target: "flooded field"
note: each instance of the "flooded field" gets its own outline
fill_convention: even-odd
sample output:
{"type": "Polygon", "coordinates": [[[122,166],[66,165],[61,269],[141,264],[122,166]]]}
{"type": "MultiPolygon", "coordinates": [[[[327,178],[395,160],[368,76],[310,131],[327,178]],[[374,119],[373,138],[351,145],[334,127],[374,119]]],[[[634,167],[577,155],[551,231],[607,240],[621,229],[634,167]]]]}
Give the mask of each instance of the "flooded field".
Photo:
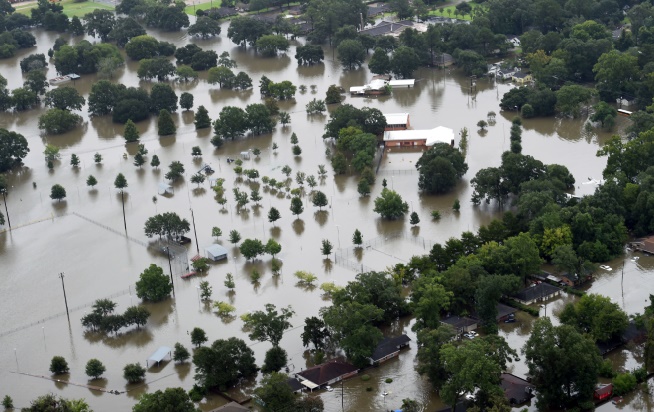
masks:
{"type": "MultiPolygon", "coordinates": [[[[235,187],[248,191],[259,184],[239,180],[225,159],[257,147],[263,154],[245,161],[244,168],[256,168],[261,175],[281,179],[283,165],[316,176],[319,163],[331,168],[324,152],[332,143],[321,138],[327,116],[307,116],[303,107],[314,98],[322,98],[331,83],[347,88],[365,83],[372,77],[366,68],[344,72],[328,48],[325,63],[314,67],[297,67],[293,45],[287,55],[268,59],[237,47],[225,37],[226,24],[219,39],[192,41],[207,50],[228,51],[241,69],[251,76],[256,89],[242,92],[218,89],[202,80],[187,84],[171,83],[178,93],[189,91],[195,95],[195,108],[204,104],[213,119],[224,105],[244,106],[260,100],[257,84],[262,74],[274,81],[290,80],[297,85],[316,85],[316,92],[297,93],[295,101],[280,103],[281,109],[291,113],[291,125],[267,135],[240,139],[215,150],[210,142],[211,131],[195,132],[192,112],[174,113],[177,135],[158,139],[155,117],[137,124],[150,159],[153,154],[160,156],[162,169],[132,166],[136,145],[125,145],[122,125],[113,124],[109,117],[89,119],[84,112],[85,125],[63,136],[40,136],[36,122],[43,109],[13,114],[0,114],[0,126],[23,133],[32,149],[25,161],[26,167],[8,176],[10,185],[7,205],[14,230],[0,233],[0,317],[0,395],[9,394],[20,408],[39,395],[52,391],[68,398],[85,397],[95,411],[129,410],[141,393],[178,385],[189,390],[193,384],[193,366],[168,364],[147,370],[146,385],[136,388],[126,385],[121,372],[126,363],[144,362],[156,348],[180,342],[190,348],[189,331],[196,326],[205,329],[210,340],[238,336],[249,342],[241,320],[223,321],[198,299],[198,281],[207,279],[214,289],[212,300],[233,303],[238,315],[263,308],[264,304],[291,305],[296,313],[280,345],[288,351],[291,372],[309,367],[300,339],[304,318],[318,314],[320,307],[328,304],[318,288],[299,288],[292,273],[303,269],[318,275],[318,281],[345,285],[357,272],[327,260],[320,253],[321,239],[329,239],[338,249],[350,247],[353,231],[358,228],[366,241],[399,232],[440,243],[467,230],[474,231],[502,212],[489,206],[471,206],[469,181],[480,168],[499,165],[501,153],[509,148],[509,127],[515,113],[500,113],[498,102],[511,85],[479,80],[475,97],[469,94],[469,79],[448,70],[419,69],[415,88],[396,90],[390,98],[346,98],[346,103],[377,108],[386,113],[409,112],[413,128],[433,128],[440,125],[455,129],[469,128],[468,173],[453,192],[442,196],[419,195],[415,164],[421,152],[393,150],[385,154],[370,198],[359,198],[356,176],[329,176],[316,187],[327,195],[330,205],[319,212],[304,195],[304,212],[297,218],[290,213],[290,199],[263,190],[260,208],[250,203],[238,214],[230,191],[235,187]],[[224,236],[218,240],[230,252],[227,261],[212,265],[207,275],[187,280],[175,277],[175,299],[146,306],[153,314],[145,328],[106,337],[85,333],[79,321],[96,298],[112,297],[119,312],[139,301],[134,292],[134,282],[151,262],[167,268],[166,256],[149,247],[142,229],[146,219],[154,214],[173,210],[190,221],[192,208],[199,244],[187,245],[189,258],[214,242],[210,228],[220,226],[224,236]],[[83,367],[90,358],[98,358],[108,367],[103,379],[92,384],[128,393],[115,395],[14,372],[49,376],[48,365],[53,355],[65,356],[71,368],[70,382],[87,383],[83,367]],[[283,275],[273,278],[269,256],[248,263],[227,240],[227,232],[236,228],[244,238],[276,239],[282,246],[283,275]],[[420,216],[421,223],[412,230],[407,220],[383,221],[371,210],[384,180],[403,197],[420,216]],[[217,204],[207,182],[197,187],[189,178],[205,163],[211,164],[217,177],[224,177],[228,202],[224,208],[217,204]],[[188,171],[184,179],[174,184],[174,195],[166,197],[156,195],[169,162],[180,160],[188,171]],[[124,232],[120,194],[112,186],[117,173],[123,173],[128,181],[125,203],[128,239],[124,232]],[[62,148],[62,160],[49,172],[41,155],[46,142],[62,148]],[[496,124],[480,135],[475,125],[491,111],[499,112],[496,124]],[[65,186],[68,196],[60,203],[49,200],[49,188],[56,183],[65,186]],[[303,155],[294,158],[289,140],[292,131],[297,134],[303,155]],[[234,275],[237,291],[230,295],[222,284],[228,272],[234,275]],[[66,317],[60,273],[64,273],[71,322],[66,317]],[[276,207],[283,216],[273,225],[266,220],[269,207],[276,207]],[[256,268],[262,275],[259,286],[252,286],[249,274],[256,268]],[[69,166],[70,154],[77,154],[82,162],[78,170],[69,166]],[[91,191],[84,182],[91,173],[100,183],[91,191]],[[202,159],[192,159],[191,147],[201,146],[202,159]],[[450,212],[454,199],[462,201],[460,214],[450,212]],[[105,158],[100,166],[92,162],[96,151],[105,158]],[[443,218],[434,222],[429,215],[439,209],[443,218]],[[276,154],[271,149],[273,141],[280,146],[276,154]]],[[[411,323],[407,318],[390,327],[388,333],[407,332],[413,339],[411,349],[383,366],[366,372],[372,377],[366,383],[356,376],[331,392],[322,394],[327,411],[380,411],[398,407],[404,397],[420,400],[433,410],[442,404],[427,382],[415,372],[415,336],[410,330],[411,323]]],[[[559,163],[568,167],[578,182],[577,194],[591,193],[595,187],[581,183],[600,176],[606,160],[594,155],[609,134],[584,132],[584,120],[546,118],[524,121],[523,151],[546,163],[559,163]]],[[[635,263],[626,256],[622,283],[622,259],[610,263],[614,270],[600,274],[589,290],[611,296],[630,314],[641,311],[650,293],[654,293],[654,259],[643,257],[635,263]]],[[[410,240],[394,240],[364,251],[353,259],[378,271],[429,250],[410,240]]],[[[37,47],[12,59],[0,60],[0,69],[12,89],[23,83],[18,61],[30,53],[46,53],[56,36],[36,30],[37,47]]],[[[527,340],[533,318],[520,313],[518,323],[501,326],[501,333],[516,350],[527,340]]],[[[136,62],[128,62],[114,80],[129,86],[151,87],[151,83],[138,81],[136,62]]],[[[652,410],[651,398],[636,394],[621,410],[652,410]]],[[[628,350],[611,355],[616,365],[632,368],[639,357],[628,350]]],[[[97,77],[89,74],[73,84],[86,98],[97,77]]],[[[180,47],[189,42],[183,33],[152,33],[180,47]]],[[[269,343],[251,343],[260,366],[269,343]]],[[[225,403],[225,399],[213,396],[200,405],[205,411],[225,403]]],[[[569,297],[547,304],[547,317],[557,313],[569,297]]],[[[524,363],[511,366],[517,375],[527,373],[524,363]]],[[[56,76],[51,63],[48,78],[56,76]]],[[[616,409],[610,403],[600,410],[616,409]]]]}

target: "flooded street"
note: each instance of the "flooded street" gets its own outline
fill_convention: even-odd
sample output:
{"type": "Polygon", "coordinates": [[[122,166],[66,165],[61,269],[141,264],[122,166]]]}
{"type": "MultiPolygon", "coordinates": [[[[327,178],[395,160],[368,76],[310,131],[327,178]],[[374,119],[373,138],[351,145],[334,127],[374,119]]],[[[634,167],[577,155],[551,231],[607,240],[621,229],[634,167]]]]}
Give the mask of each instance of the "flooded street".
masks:
{"type": "MultiPolygon", "coordinates": [[[[125,364],[144,361],[160,346],[173,346],[177,341],[191,348],[188,332],[195,327],[204,328],[210,341],[236,336],[250,343],[260,366],[271,344],[250,342],[238,316],[271,303],[279,307],[291,305],[296,313],[280,345],[288,351],[291,373],[312,366],[305,357],[300,336],[305,317],[317,315],[321,306],[329,305],[318,288],[298,288],[293,272],[304,269],[318,276],[317,284],[330,281],[343,286],[357,273],[323,258],[320,252],[321,239],[329,239],[336,248],[349,248],[354,230],[359,228],[365,240],[378,239],[379,246],[353,259],[375,270],[409,260],[412,255],[430,252],[427,244],[384,238],[397,231],[420,236],[427,241],[442,242],[467,230],[475,231],[501,213],[492,206],[472,206],[470,180],[480,168],[499,165],[501,153],[509,148],[509,131],[514,112],[500,113],[499,100],[513,86],[479,79],[476,96],[469,96],[469,79],[446,70],[419,69],[415,88],[395,90],[391,96],[380,98],[346,98],[344,102],[359,107],[374,107],[385,113],[409,112],[412,127],[419,130],[445,126],[457,131],[468,127],[467,173],[452,193],[440,196],[419,195],[415,165],[421,152],[393,150],[385,154],[370,197],[359,198],[356,175],[333,176],[325,151],[332,143],[321,138],[328,116],[306,116],[305,105],[314,98],[323,99],[331,83],[347,88],[367,83],[372,76],[366,68],[345,72],[327,48],[325,63],[312,67],[297,67],[294,44],[286,55],[275,58],[260,58],[250,50],[237,48],[226,36],[227,24],[223,24],[220,39],[192,41],[202,48],[230,52],[239,69],[252,77],[255,90],[231,91],[207,84],[205,71],[198,82],[186,84],[170,83],[177,92],[189,91],[195,96],[194,108],[204,104],[213,120],[225,105],[240,106],[261,102],[257,84],[263,74],[273,81],[291,80],[295,85],[316,85],[316,92],[297,93],[295,101],[280,102],[280,108],[292,114],[290,127],[277,126],[273,134],[226,141],[218,151],[210,143],[212,130],[195,131],[192,112],[173,113],[178,133],[171,137],[158,138],[155,117],[137,124],[142,140],[149,152],[142,170],[132,165],[136,144],[125,145],[122,125],[112,124],[110,116],[91,119],[83,110],[84,126],[61,136],[41,136],[36,121],[44,109],[0,115],[0,126],[25,135],[31,150],[21,171],[10,174],[7,204],[13,230],[0,232],[0,384],[0,395],[10,394],[18,408],[40,395],[51,391],[68,398],[85,398],[95,411],[128,411],[142,392],[179,386],[189,390],[193,385],[193,366],[168,364],[147,370],[145,387],[131,388],[121,375],[125,364]],[[188,259],[214,242],[210,228],[220,226],[224,235],[217,241],[229,250],[228,260],[213,264],[207,275],[186,280],[175,277],[175,299],[145,306],[153,313],[145,328],[103,337],[83,331],[80,320],[96,299],[111,297],[118,305],[117,312],[140,302],[133,289],[140,273],[153,262],[168,271],[167,258],[149,247],[142,228],[147,217],[172,210],[190,221],[192,208],[199,242],[187,245],[188,259]],[[244,161],[243,168],[256,168],[262,176],[281,179],[283,166],[317,176],[318,165],[324,164],[330,172],[317,188],[327,195],[330,205],[319,212],[304,195],[304,211],[297,220],[290,212],[290,199],[263,189],[260,208],[250,203],[237,214],[231,190],[236,187],[249,192],[260,184],[240,180],[225,159],[258,147],[262,155],[244,161]],[[71,370],[69,382],[87,384],[84,366],[91,357],[99,359],[108,367],[103,379],[92,384],[128,393],[115,395],[14,372],[49,376],[50,359],[57,354],[67,359],[71,370]],[[276,239],[281,245],[282,275],[274,279],[269,255],[249,263],[226,238],[231,229],[237,229],[243,238],[276,239]],[[420,215],[421,222],[413,231],[407,219],[384,222],[372,211],[374,199],[381,191],[383,178],[420,215]],[[227,203],[224,208],[217,204],[208,183],[193,185],[189,178],[207,162],[225,182],[227,203]],[[202,279],[211,282],[214,301],[227,301],[236,307],[237,318],[225,322],[200,301],[197,287],[202,279]],[[170,163],[177,159],[186,166],[185,178],[173,184],[174,196],[164,197],[156,194],[170,163]],[[112,183],[119,172],[127,178],[125,205],[128,238],[124,236],[121,196],[112,183]],[[62,158],[49,172],[42,155],[46,142],[61,147],[62,158]],[[491,111],[498,112],[497,123],[481,135],[475,125],[491,111]],[[52,184],[64,185],[68,197],[59,203],[48,198],[52,184]],[[294,158],[289,139],[295,131],[303,154],[294,158]],[[273,225],[266,220],[269,207],[276,207],[283,217],[273,225]],[[231,295],[223,285],[227,273],[232,273],[237,286],[231,295]],[[63,272],[71,322],[66,318],[60,273],[63,272]],[[91,173],[100,182],[94,191],[87,188],[85,181],[91,173]],[[261,273],[260,286],[254,287],[249,276],[255,268],[261,273]],[[78,170],[69,166],[71,154],[77,154],[82,162],[78,170]],[[158,171],[148,165],[154,153],[162,160],[158,171]],[[199,160],[191,157],[191,147],[199,146],[204,154],[199,160]],[[455,198],[461,200],[461,213],[451,213],[455,198]],[[104,157],[101,166],[92,161],[96,151],[104,157]],[[443,218],[433,222],[429,214],[436,209],[443,218]],[[275,154],[271,149],[273,141],[280,146],[275,154]]],[[[397,334],[405,332],[412,338],[411,349],[378,368],[367,371],[370,381],[355,377],[322,396],[327,411],[382,411],[399,407],[403,398],[413,398],[427,404],[430,411],[442,405],[429,383],[415,372],[416,343],[409,319],[403,319],[386,332],[397,334]]],[[[523,152],[547,163],[565,164],[577,180],[577,194],[593,193],[595,186],[582,183],[600,178],[606,159],[594,155],[611,133],[584,131],[584,120],[546,118],[525,120],[522,140],[523,152]]],[[[589,291],[604,294],[618,302],[629,315],[643,310],[650,293],[654,293],[654,258],[644,257],[634,263],[628,255],[609,264],[614,270],[599,274],[589,291]],[[624,259],[624,294],[620,273],[624,259]]],[[[8,79],[10,89],[20,86],[24,80],[17,62],[31,53],[47,53],[56,35],[36,30],[37,47],[0,62],[0,73],[8,79]]],[[[501,333],[514,349],[520,349],[529,336],[532,318],[521,312],[516,324],[501,324],[501,333]]],[[[151,87],[152,83],[138,81],[136,62],[129,61],[114,80],[128,86],[151,87]]],[[[652,410],[651,397],[636,395],[620,410],[652,410]]],[[[628,351],[620,351],[611,357],[617,367],[633,368],[637,359],[628,351]]],[[[160,39],[182,46],[190,42],[183,33],[150,32],[160,39]]],[[[97,76],[86,75],[72,84],[86,99],[97,76]]],[[[226,403],[224,399],[213,396],[199,405],[206,411],[226,403]]],[[[570,296],[547,305],[547,316],[558,313],[570,296]]],[[[512,365],[514,374],[525,375],[525,364],[512,365]]],[[[53,63],[49,64],[48,79],[56,75],[53,63]]],[[[625,118],[618,118],[618,128],[626,127],[625,118]]],[[[601,411],[617,409],[609,403],[601,411]]]]}

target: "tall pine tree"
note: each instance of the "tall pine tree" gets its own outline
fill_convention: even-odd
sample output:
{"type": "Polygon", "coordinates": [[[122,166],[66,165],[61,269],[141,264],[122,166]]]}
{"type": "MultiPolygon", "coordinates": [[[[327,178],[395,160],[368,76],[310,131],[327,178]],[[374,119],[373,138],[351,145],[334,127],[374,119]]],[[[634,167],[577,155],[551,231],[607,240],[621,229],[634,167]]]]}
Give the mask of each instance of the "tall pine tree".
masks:
{"type": "Polygon", "coordinates": [[[130,119],[126,122],[124,132],[124,137],[127,142],[134,142],[139,140],[140,136],[140,135],[136,127],[134,122],[130,119]]]}
{"type": "Polygon", "coordinates": [[[199,106],[195,115],[195,126],[196,130],[198,129],[209,128],[211,125],[211,120],[206,109],[203,105],[199,106]]]}
{"type": "Polygon", "coordinates": [[[169,111],[165,109],[161,109],[159,113],[158,122],[158,136],[165,136],[173,134],[176,132],[176,127],[169,111]]]}

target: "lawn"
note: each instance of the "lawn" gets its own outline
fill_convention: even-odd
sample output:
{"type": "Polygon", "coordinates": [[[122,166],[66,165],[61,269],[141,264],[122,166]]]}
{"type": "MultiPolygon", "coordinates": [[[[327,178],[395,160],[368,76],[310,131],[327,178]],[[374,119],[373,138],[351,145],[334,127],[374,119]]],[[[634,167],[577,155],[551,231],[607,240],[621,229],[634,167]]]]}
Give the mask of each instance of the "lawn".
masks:
{"type": "Polygon", "coordinates": [[[214,0],[213,1],[199,2],[205,0],[195,0],[192,2],[198,4],[187,6],[185,9],[186,14],[195,15],[196,10],[207,10],[211,8],[219,8],[221,5],[221,0],[214,0]]]}
{"type": "MultiPolygon", "coordinates": [[[[63,5],[63,12],[69,17],[77,16],[82,17],[86,14],[96,9],[114,10],[114,6],[103,3],[90,2],[86,1],[82,2],[73,2],[73,0],[62,0],[59,4],[63,5]]],[[[36,7],[36,3],[20,6],[14,6],[17,12],[28,15],[30,15],[30,10],[36,7]]]]}
{"type": "MultiPolygon", "coordinates": [[[[460,14],[458,17],[455,13],[455,5],[451,6],[447,6],[438,8],[429,12],[430,15],[447,17],[470,21],[474,18],[470,15],[461,16],[460,14]]],[[[476,8],[480,8],[484,9],[485,7],[483,5],[473,2],[469,2],[473,10],[473,15],[476,8]]]]}

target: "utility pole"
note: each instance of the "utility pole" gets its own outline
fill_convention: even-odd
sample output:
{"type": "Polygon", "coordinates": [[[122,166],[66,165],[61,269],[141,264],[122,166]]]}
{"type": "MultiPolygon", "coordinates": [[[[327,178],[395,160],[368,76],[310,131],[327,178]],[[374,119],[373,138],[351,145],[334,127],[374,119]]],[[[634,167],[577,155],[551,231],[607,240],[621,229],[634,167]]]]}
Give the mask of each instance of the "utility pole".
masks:
{"type": "Polygon", "coordinates": [[[124,200],[124,192],[121,188],[121,198],[122,208],[124,220],[124,225],[125,231],[127,234],[126,221],[125,213],[124,200]]]}
{"type": "Polygon", "coordinates": [[[168,260],[169,265],[170,275],[171,284],[173,292],[173,296],[175,297],[174,281],[173,276],[171,263],[170,256],[170,244],[166,247],[168,260]]]}
{"type": "Polygon", "coordinates": [[[69,321],[70,323],[69,311],[67,302],[67,298],[65,289],[64,278],[64,272],[62,272],[57,276],[61,278],[63,292],[65,303],[65,304],[67,315],[69,321]]]}
{"type": "Polygon", "coordinates": [[[197,236],[196,226],[195,223],[193,210],[191,207],[190,209],[192,217],[192,221],[193,225],[194,233],[195,240],[197,253],[199,256],[199,246],[197,236]]]}
{"type": "Polygon", "coordinates": [[[8,226],[11,231],[11,227],[10,220],[7,207],[6,196],[6,192],[7,192],[6,188],[2,188],[1,190],[3,195],[3,199],[6,213],[8,226]]]}

